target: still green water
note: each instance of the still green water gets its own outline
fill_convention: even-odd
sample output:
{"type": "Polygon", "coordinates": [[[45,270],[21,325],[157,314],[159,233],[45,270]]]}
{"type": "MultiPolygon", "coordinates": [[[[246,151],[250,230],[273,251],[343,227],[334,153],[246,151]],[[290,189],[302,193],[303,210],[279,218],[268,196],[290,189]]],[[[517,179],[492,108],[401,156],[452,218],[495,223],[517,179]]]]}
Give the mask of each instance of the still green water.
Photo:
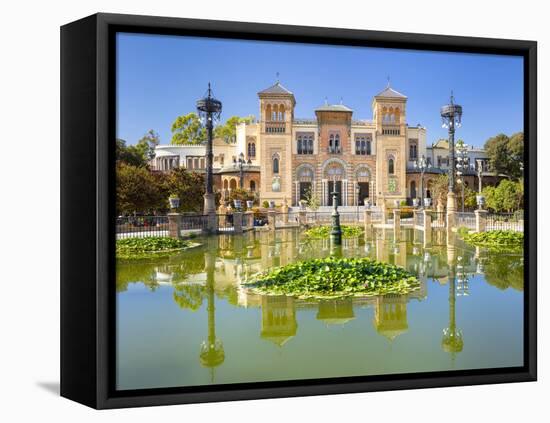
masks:
{"type": "Polygon", "coordinates": [[[307,241],[296,228],[271,232],[250,232],[240,236],[227,235],[198,238],[201,246],[167,258],[153,260],[117,261],[117,390],[335,377],[518,366],[523,365],[523,256],[516,253],[491,253],[465,244],[454,236],[447,240],[445,232],[434,231],[431,240],[424,241],[422,232],[405,229],[396,238],[392,230],[377,230],[363,237],[344,240],[341,251],[331,250],[329,240],[307,241]],[[249,295],[239,284],[260,270],[311,258],[325,257],[331,254],[340,254],[347,257],[367,256],[404,267],[421,279],[421,289],[408,295],[314,301],[282,296],[249,295]]]}

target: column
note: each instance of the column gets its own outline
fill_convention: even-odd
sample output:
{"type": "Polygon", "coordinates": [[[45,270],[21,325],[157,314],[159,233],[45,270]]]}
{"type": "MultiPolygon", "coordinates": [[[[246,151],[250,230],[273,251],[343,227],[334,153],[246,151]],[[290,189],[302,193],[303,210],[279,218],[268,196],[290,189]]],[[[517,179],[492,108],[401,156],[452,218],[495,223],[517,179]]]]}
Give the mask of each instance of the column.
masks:
{"type": "Polygon", "coordinates": [[[239,234],[243,233],[242,221],[243,213],[239,211],[235,211],[233,214],[233,222],[234,232],[235,234],[239,234]]]}
{"type": "Polygon", "coordinates": [[[365,209],[364,212],[364,224],[365,232],[367,232],[372,226],[372,211],[369,209],[365,209]]]}
{"type": "Polygon", "coordinates": [[[394,230],[394,241],[398,241],[400,237],[400,229],[401,231],[400,218],[401,210],[399,209],[395,209],[393,210],[394,230]]]}
{"type": "Polygon", "coordinates": [[[276,216],[276,212],[273,210],[269,210],[268,213],[268,229],[274,231],[275,229],[276,216]]]}
{"type": "Polygon", "coordinates": [[[476,219],[476,232],[486,232],[487,216],[488,212],[485,210],[479,210],[479,209],[474,211],[476,219]]]}
{"type": "Polygon", "coordinates": [[[432,232],[432,221],[431,214],[429,210],[424,209],[422,212],[424,216],[424,247],[428,246],[431,242],[432,232]]]}
{"type": "Polygon", "coordinates": [[[178,239],[181,237],[181,218],[182,218],[181,214],[177,213],[168,213],[168,229],[169,237],[173,238],[178,239]]]}

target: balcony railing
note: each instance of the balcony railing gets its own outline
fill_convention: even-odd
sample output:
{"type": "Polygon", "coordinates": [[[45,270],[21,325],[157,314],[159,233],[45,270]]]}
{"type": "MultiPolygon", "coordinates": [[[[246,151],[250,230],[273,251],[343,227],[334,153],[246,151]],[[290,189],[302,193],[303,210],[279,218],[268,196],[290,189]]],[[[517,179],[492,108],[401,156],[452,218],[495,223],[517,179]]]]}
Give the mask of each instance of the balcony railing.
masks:
{"type": "Polygon", "coordinates": [[[273,122],[269,121],[265,123],[265,132],[268,133],[285,133],[286,131],[286,122],[273,122]]]}
{"type": "Polygon", "coordinates": [[[337,146],[333,147],[329,146],[327,150],[329,154],[341,154],[342,152],[342,150],[340,146],[337,146]]]}
{"type": "Polygon", "coordinates": [[[400,135],[400,126],[398,125],[383,125],[382,128],[382,135],[400,135]]]}

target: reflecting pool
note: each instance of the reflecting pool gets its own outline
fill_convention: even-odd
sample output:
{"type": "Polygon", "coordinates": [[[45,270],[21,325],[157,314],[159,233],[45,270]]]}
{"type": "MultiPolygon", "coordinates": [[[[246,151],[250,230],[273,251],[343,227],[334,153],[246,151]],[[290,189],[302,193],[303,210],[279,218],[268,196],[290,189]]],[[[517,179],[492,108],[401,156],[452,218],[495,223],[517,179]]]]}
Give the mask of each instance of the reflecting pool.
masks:
{"type": "Polygon", "coordinates": [[[297,228],[269,232],[249,232],[242,235],[225,235],[197,238],[200,246],[169,257],[152,260],[117,261],[117,389],[136,389],[266,381],[519,366],[523,365],[523,256],[517,253],[493,253],[467,245],[452,234],[434,230],[430,240],[424,240],[422,232],[407,228],[395,235],[392,229],[377,229],[358,238],[344,239],[341,249],[331,249],[329,240],[307,241],[297,228]],[[240,284],[261,270],[311,258],[325,257],[331,254],[353,257],[366,256],[403,267],[420,277],[422,288],[409,294],[334,300],[305,300],[284,296],[251,295],[240,284]]]}

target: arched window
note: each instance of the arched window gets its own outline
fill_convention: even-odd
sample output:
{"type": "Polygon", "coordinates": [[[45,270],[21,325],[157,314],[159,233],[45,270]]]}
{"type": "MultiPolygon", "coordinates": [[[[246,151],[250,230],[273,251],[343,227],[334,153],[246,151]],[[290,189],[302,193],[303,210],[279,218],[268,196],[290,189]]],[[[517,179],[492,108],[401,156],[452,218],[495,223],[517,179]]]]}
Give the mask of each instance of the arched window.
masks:
{"type": "Polygon", "coordinates": [[[256,189],[256,184],[254,180],[251,180],[250,183],[250,191],[254,192],[256,189]]]}
{"type": "Polygon", "coordinates": [[[256,155],[255,143],[253,142],[249,142],[248,145],[248,157],[250,158],[254,158],[256,155]]]}
{"type": "Polygon", "coordinates": [[[329,135],[329,153],[340,153],[340,137],[338,133],[334,133],[329,135]]]}
{"type": "Polygon", "coordinates": [[[395,173],[394,164],[394,160],[393,158],[389,158],[388,163],[388,174],[393,175],[395,173]]]}
{"type": "Polygon", "coordinates": [[[278,157],[274,157],[272,161],[272,170],[273,174],[278,174],[279,172],[279,159],[278,157]]]}
{"type": "Polygon", "coordinates": [[[302,141],[302,136],[300,135],[297,140],[297,154],[303,154],[302,141]]]}

